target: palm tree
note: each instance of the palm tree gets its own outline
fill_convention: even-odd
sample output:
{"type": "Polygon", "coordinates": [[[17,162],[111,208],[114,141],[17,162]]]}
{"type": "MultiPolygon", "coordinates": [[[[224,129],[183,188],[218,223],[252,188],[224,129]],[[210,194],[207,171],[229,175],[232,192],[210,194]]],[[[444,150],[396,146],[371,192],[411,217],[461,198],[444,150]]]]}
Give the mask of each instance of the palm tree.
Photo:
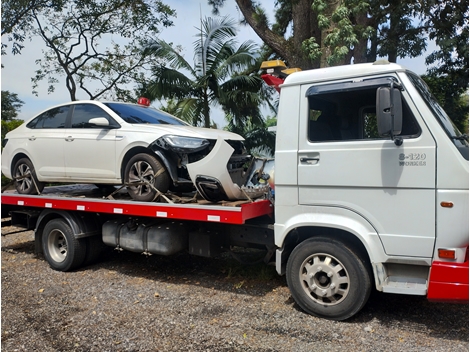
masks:
{"type": "Polygon", "coordinates": [[[241,73],[247,68],[254,64],[256,60],[257,46],[249,40],[237,47],[235,22],[225,17],[219,20],[208,18],[201,20],[201,27],[197,35],[198,39],[194,43],[194,65],[189,64],[180,54],[177,49],[162,40],[157,40],[146,48],[162,59],[163,64],[153,69],[153,80],[144,87],[145,95],[152,100],[165,98],[176,99],[176,116],[180,117],[193,125],[211,126],[210,111],[211,107],[218,104],[223,108],[224,112],[240,123],[249,120],[256,124],[262,119],[259,109],[261,101],[258,93],[263,83],[258,76],[241,73]]]}

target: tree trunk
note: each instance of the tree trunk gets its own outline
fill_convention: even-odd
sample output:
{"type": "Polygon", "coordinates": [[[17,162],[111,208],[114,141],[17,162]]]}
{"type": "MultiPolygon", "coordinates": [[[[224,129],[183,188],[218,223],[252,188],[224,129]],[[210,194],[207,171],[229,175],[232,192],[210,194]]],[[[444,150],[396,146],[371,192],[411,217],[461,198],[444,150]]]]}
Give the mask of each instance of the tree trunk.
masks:
{"type": "Polygon", "coordinates": [[[255,13],[255,9],[251,0],[235,0],[238,6],[248,24],[252,27],[255,32],[274,52],[285,60],[290,67],[298,67],[302,69],[308,69],[320,66],[314,64],[304,53],[302,49],[302,42],[311,37],[315,37],[317,41],[320,39],[320,33],[318,29],[316,17],[311,8],[311,0],[296,0],[292,5],[293,29],[293,35],[291,39],[287,40],[282,36],[275,33],[268,27],[266,23],[259,21],[255,13]]]}

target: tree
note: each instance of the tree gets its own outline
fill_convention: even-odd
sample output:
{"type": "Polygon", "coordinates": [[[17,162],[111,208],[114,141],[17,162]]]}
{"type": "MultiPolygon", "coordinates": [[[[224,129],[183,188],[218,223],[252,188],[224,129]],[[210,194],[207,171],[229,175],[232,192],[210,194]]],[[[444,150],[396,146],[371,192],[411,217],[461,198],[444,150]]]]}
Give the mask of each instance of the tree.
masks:
{"type": "Polygon", "coordinates": [[[19,96],[15,93],[10,93],[9,91],[5,91],[1,90],[1,117],[2,121],[10,121],[16,118],[24,102],[17,97],[19,96]]]}
{"type": "Polygon", "coordinates": [[[468,133],[469,123],[469,111],[468,90],[459,87],[459,83],[454,80],[449,76],[424,75],[422,77],[440,104],[461,132],[468,133]]]}
{"type": "Polygon", "coordinates": [[[426,58],[426,62],[430,67],[427,73],[428,76],[441,77],[448,77],[456,94],[461,94],[463,89],[467,89],[469,82],[469,15],[468,0],[451,0],[443,2],[432,0],[427,0],[428,15],[425,19],[425,24],[429,31],[429,39],[435,41],[439,49],[434,51],[426,58]]]}
{"type": "Polygon", "coordinates": [[[219,20],[208,18],[202,20],[197,39],[194,43],[194,66],[187,62],[173,46],[161,40],[157,40],[145,49],[162,60],[160,65],[155,66],[153,70],[153,79],[142,87],[145,96],[152,100],[166,98],[172,98],[177,100],[176,109],[176,115],[195,125],[211,126],[210,113],[210,108],[217,104],[238,123],[242,123],[249,118],[256,124],[262,119],[259,109],[260,99],[258,92],[262,84],[261,79],[254,75],[247,75],[240,72],[255,62],[256,45],[249,41],[238,46],[235,40],[236,32],[234,22],[226,17],[219,20]]]}
{"type": "Polygon", "coordinates": [[[270,119],[264,120],[260,123],[254,124],[249,121],[242,125],[234,125],[230,116],[226,116],[226,120],[228,121],[228,125],[224,127],[225,130],[239,134],[245,138],[244,145],[249,154],[266,157],[273,157],[275,149],[275,141],[276,137],[273,132],[268,131],[268,127],[276,125],[276,119],[270,119]]]}
{"type": "MultiPolygon", "coordinates": [[[[10,131],[14,129],[23,123],[23,121],[16,118],[24,102],[18,98],[17,94],[2,90],[1,93],[1,141],[3,147],[3,141],[6,134],[10,131]]],[[[3,176],[2,178],[2,186],[3,184],[3,176]]]]}
{"type": "Polygon", "coordinates": [[[148,38],[155,37],[159,31],[159,26],[168,26],[172,24],[170,18],[175,12],[158,0],[91,0],[83,1],[77,0],[33,1],[29,4],[23,0],[17,4],[12,0],[6,0],[2,5],[2,24],[6,24],[5,32],[10,34],[10,39],[14,41],[13,52],[20,52],[24,39],[29,36],[39,36],[44,42],[47,48],[42,59],[35,61],[40,67],[33,78],[33,91],[44,79],[49,83],[48,91],[53,92],[61,76],[65,76],[65,84],[72,100],[77,100],[77,93],[80,89],[91,99],[112,95],[115,100],[128,100],[132,93],[123,87],[130,83],[138,82],[143,79],[143,71],[150,66],[154,58],[149,54],[142,54],[141,46],[146,45],[148,38]],[[105,42],[112,42],[107,47],[99,45],[105,42]]]}
{"type": "MultiPolygon", "coordinates": [[[[265,11],[256,1],[246,0],[235,0],[244,16],[245,20],[272,51],[291,66],[306,69],[350,63],[353,58],[355,63],[376,61],[377,55],[388,57],[390,61],[396,61],[396,57],[415,56],[420,55],[425,46],[425,41],[421,27],[413,27],[414,19],[419,9],[418,4],[410,0],[404,1],[394,0],[390,1],[378,0],[371,1],[357,0],[276,0],[275,24],[269,25],[265,11]],[[292,36],[287,32],[292,27],[292,36]]],[[[208,0],[209,4],[213,5],[214,13],[217,13],[226,0],[208,0]]]]}

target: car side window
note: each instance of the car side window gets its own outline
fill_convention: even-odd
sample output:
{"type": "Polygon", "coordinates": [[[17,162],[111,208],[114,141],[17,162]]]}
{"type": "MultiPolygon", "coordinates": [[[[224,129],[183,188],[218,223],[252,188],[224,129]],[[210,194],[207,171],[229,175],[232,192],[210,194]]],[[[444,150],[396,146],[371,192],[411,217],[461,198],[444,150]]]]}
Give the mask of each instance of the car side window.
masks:
{"type": "Polygon", "coordinates": [[[117,124],[103,109],[98,106],[91,104],[75,104],[72,119],[71,127],[74,128],[102,128],[102,127],[90,124],[89,120],[93,118],[104,117],[109,121],[110,126],[116,126],[117,124]]]}
{"type": "Polygon", "coordinates": [[[28,128],[37,129],[65,128],[67,116],[71,106],[63,106],[61,107],[53,108],[43,113],[34,119],[26,125],[28,128]]]}
{"type": "MultiPolygon", "coordinates": [[[[366,87],[362,89],[345,90],[338,90],[330,92],[323,92],[308,96],[309,105],[308,128],[308,140],[312,142],[358,140],[385,139],[378,134],[376,114],[376,93],[377,87],[366,87]]],[[[400,135],[404,138],[410,138],[417,137],[421,131],[417,122],[406,102],[402,100],[403,112],[403,122],[402,131],[400,135]]]]}

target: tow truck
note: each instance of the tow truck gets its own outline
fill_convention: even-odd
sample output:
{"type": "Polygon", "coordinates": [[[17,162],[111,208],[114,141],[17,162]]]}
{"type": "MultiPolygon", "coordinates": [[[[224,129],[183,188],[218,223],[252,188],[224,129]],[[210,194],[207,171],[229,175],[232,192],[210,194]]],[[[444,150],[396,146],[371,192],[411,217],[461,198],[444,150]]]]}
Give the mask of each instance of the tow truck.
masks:
{"type": "MultiPolygon", "coordinates": [[[[383,61],[303,71],[288,69],[283,62],[276,60],[263,63],[263,79],[280,92],[274,170],[269,193],[257,199],[206,201],[196,194],[190,197],[168,197],[166,202],[140,202],[127,199],[117,191],[105,198],[91,185],[48,187],[39,195],[21,195],[9,190],[2,193],[2,217],[10,216],[12,225],[34,230],[36,252],[43,255],[53,269],[63,271],[75,270],[96,260],[102,243],[117,249],[149,254],[170,255],[183,251],[199,256],[214,257],[233,246],[263,248],[266,252],[265,261],[274,263],[279,274],[284,275],[294,300],[307,313],[328,319],[345,320],[358,313],[367,301],[372,288],[381,292],[424,296],[433,301],[468,302],[469,193],[468,137],[460,133],[436,101],[421,78],[400,65],[383,61]]],[[[223,189],[228,185],[211,173],[212,167],[209,162],[194,171],[211,180],[210,189],[223,189]]]]}

